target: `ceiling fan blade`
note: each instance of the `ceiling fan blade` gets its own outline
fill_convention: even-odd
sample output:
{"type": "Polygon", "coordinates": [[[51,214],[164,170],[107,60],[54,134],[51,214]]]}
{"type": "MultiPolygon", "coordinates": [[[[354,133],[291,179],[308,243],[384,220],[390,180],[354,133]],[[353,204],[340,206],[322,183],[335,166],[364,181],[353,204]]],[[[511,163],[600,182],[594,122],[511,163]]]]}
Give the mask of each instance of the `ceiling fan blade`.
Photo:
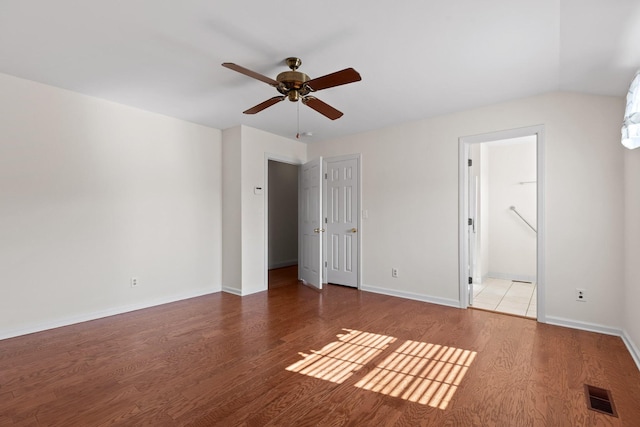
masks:
{"type": "Polygon", "coordinates": [[[343,113],[326,103],[312,96],[303,97],[301,102],[311,108],[330,119],[335,120],[343,116],[343,113]]]}
{"type": "Polygon", "coordinates": [[[283,96],[276,96],[265,101],[243,112],[245,114],[255,114],[283,100],[287,97],[283,96]]]}
{"type": "Polygon", "coordinates": [[[320,77],[309,80],[306,84],[312,91],[316,91],[337,86],[360,81],[362,76],[353,68],[348,68],[343,70],[339,71],[320,77]]]}
{"type": "Polygon", "coordinates": [[[223,63],[222,66],[240,73],[255,79],[259,80],[268,84],[272,86],[278,86],[279,82],[275,80],[261,74],[253,71],[246,68],[233,63],[223,63]]]}

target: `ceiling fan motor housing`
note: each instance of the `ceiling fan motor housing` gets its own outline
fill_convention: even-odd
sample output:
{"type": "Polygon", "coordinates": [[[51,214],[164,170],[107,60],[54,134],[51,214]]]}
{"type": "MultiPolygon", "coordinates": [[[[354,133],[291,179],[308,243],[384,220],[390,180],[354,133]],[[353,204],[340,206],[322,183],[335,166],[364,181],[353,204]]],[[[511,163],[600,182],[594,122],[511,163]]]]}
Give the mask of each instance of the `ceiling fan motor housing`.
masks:
{"type": "Polygon", "coordinates": [[[308,94],[310,90],[306,87],[305,83],[310,80],[309,76],[304,73],[297,71],[286,71],[279,74],[275,79],[280,83],[277,90],[284,95],[288,96],[289,100],[293,102],[298,101],[299,97],[308,94]]]}

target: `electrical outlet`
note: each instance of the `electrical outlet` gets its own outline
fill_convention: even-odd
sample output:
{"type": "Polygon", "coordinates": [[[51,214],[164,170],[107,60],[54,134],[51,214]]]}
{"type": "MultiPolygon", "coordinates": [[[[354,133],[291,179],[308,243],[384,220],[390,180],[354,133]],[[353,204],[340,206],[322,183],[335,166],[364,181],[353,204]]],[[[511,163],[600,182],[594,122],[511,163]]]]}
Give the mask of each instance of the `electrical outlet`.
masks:
{"type": "Polygon", "coordinates": [[[133,288],[138,286],[138,281],[137,277],[132,277],[130,280],[130,286],[133,288]]]}
{"type": "Polygon", "coordinates": [[[392,277],[394,278],[398,278],[398,269],[396,268],[392,268],[392,277]]]}
{"type": "Polygon", "coordinates": [[[581,302],[585,302],[586,300],[586,291],[587,290],[583,289],[576,288],[576,300],[581,302]]]}

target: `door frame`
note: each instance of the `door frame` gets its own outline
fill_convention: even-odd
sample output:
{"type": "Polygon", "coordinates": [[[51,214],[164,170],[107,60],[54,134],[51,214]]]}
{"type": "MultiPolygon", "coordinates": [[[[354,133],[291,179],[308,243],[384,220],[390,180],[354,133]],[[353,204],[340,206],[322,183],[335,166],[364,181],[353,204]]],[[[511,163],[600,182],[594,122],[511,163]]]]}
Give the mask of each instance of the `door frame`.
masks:
{"type": "MultiPolygon", "coordinates": [[[[270,160],[293,165],[300,167],[303,163],[298,159],[277,154],[271,153],[265,153],[264,166],[265,173],[264,180],[264,221],[264,265],[265,269],[264,274],[264,278],[265,290],[268,290],[269,282],[268,278],[269,270],[269,202],[269,189],[268,174],[269,162],[270,160]]],[[[301,177],[299,168],[298,177],[298,188],[299,190],[301,177]]],[[[300,237],[298,234],[298,245],[300,245],[300,237]]],[[[298,213],[300,208],[298,203],[298,213]]]]}
{"type": "Polygon", "coordinates": [[[546,293],[545,266],[545,194],[545,125],[539,125],[532,126],[461,137],[459,139],[459,243],[459,291],[460,307],[464,309],[469,307],[468,286],[468,265],[469,259],[468,234],[468,227],[467,223],[469,204],[468,163],[470,146],[474,144],[528,136],[536,136],[536,158],[537,188],[536,201],[537,205],[536,264],[537,304],[537,322],[546,323],[545,297],[546,293]]]}
{"type": "MultiPolygon", "coordinates": [[[[265,290],[268,290],[268,276],[269,268],[268,264],[269,250],[268,240],[269,224],[268,193],[270,187],[268,181],[268,166],[269,160],[300,166],[306,163],[297,158],[282,155],[278,154],[265,152],[264,157],[265,172],[264,181],[264,244],[264,278],[265,290]]],[[[357,198],[359,206],[358,219],[358,252],[357,285],[357,289],[361,289],[362,283],[363,261],[363,245],[362,245],[364,229],[362,218],[362,157],[361,153],[329,157],[323,157],[323,173],[326,173],[326,162],[353,159],[357,159],[358,165],[358,179],[357,198]]],[[[322,192],[323,211],[326,205],[326,186],[323,181],[322,192]]],[[[326,234],[323,238],[323,264],[326,261],[326,234]]],[[[324,264],[322,267],[322,277],[324,284],[327,276],[324,264]]],[[[302,177],[299,171],[298,178],[298,187],[300,186],[302,177]]],[[[300,250],[300,234],[298,237],[298,244],[300,250]]],[[[297,278],[300,279],[300,273],[297,278]]]]}
{"type": "MultiPolygon", "coordinates": [[[[356,193],[356,199],[358,203],[357,222],[357,245],[358,253],[357,260],[358,264],[357,271],[356,288],[361,290],[362,280],[362,237],[364,230],[362,218],[362,164],[361,153],[352,154],[329,157],[323,157],[323,173],[326,177],[327,169],[327,163],[331,162],[347,160],[356,160],[358,168],[357,178],[358,182],[356,193]]],[[[323,239],[323,282],[327,283],[328,274],[327,263],[328,258],[327,245],[327,236],[325,232],[323,239]]],[[[322,188],[323,208],[323,217],[327,218],[327,186],[325,184],[326,179],[324,179],[322,188]]]]}

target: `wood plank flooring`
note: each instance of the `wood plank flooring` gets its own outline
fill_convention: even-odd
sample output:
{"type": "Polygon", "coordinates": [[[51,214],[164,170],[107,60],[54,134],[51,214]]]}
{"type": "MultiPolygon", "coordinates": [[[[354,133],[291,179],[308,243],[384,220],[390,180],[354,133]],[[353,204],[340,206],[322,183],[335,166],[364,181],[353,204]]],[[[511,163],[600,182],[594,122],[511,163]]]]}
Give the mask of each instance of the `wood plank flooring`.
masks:
{"type": "Polygon", "coordinates": [[[0,341],[0,426],[187,426],[344,426],[640,426],[640,374],[620,338],[536,323],[532,320],[475,310],[462,310],[331,286],[320,292],[283,278],[267,292],[242,297],[220,293],[35,334],[0,341]],[[619,419],[586,409],[584,383],[612,390],[619,419]]]}

